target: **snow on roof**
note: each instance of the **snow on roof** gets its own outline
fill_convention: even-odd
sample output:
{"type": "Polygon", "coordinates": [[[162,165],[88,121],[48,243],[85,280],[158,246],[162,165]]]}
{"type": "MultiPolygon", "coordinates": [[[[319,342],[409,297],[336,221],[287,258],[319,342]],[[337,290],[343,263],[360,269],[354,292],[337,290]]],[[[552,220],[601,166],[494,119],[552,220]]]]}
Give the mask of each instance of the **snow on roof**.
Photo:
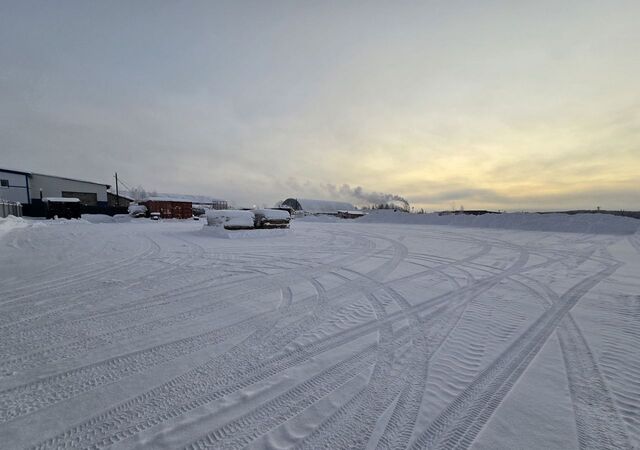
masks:
{"type": "Polygon", "coordinates": [[[164,196],[154,196],[152,197],[148,197],[143,200],[143,202],[150,201],[175,202],[193,203],[192,202],[192,200],[183,198],[172,197],[164,196]]]}
{"type": "Polygon", "coordinates": [[[355,206],[347,202],[324,200],[294,198],[283,201],[285,202],[289,200],[296,200],[299,204],[302,210],[311,213],[325,213],[334,214],[341,210],[355,210],[355,206]]]}
{"type": "Polygon", "coordinates": [[[52,202],[71,203],[77,203],[81,201],[77,198],[57,197],[46,197],[42,199],[45,202],[52,202]]]}

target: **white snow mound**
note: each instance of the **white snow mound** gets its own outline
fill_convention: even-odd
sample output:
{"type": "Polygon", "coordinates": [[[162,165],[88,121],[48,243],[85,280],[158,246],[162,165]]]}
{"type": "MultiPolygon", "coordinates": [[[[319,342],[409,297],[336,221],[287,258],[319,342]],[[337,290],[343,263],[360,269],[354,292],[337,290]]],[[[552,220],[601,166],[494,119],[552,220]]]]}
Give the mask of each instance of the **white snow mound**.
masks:
{"type": "Polygon", "coordinates": [[[7,216],[9,217],[4,218],[0,218],[0,237],[12,230],[27,227],[29,224],[25,219],[11,215],[7,216]]]}
{"type": "Polygon", "coordinates": [[[452,226],[509,229],[533,231],[546,231],[597,234],[633,234],[640,230],[640,221],[629,217],[614,216],[609,214],[577,214],[573,215],[557,213],[544,214],[528,213],[512,213],[475,215],[439,215],[435,213],[427,214],[412,214],[398,211],[384,210],[377,210],[362,218],[356,219],[360,223],[391,223],[425,225],[448,225],[452,226]]]}

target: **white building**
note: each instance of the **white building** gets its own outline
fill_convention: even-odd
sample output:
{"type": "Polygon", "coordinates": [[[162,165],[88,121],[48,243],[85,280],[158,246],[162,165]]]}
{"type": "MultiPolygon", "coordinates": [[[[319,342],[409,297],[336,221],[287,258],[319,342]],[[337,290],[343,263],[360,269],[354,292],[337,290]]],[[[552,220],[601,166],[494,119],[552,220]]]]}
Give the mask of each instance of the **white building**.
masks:
{"type": "Polygon", "coordinates": [[[83,205],[90,206],[107,206],[107,190],[110,186],[105,184],[69,178],[0,168],[0,198],[25,204],[39,203],[42,198],[51,197],[78,198],[83,205]]]}

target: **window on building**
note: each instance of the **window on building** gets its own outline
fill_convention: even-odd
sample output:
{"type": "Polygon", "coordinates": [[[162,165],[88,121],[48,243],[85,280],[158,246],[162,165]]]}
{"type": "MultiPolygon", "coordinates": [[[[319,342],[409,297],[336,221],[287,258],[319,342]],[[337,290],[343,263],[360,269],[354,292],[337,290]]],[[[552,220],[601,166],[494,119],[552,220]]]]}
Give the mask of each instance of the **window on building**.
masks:
{"type": "Polygon", "coordinates": [[[7,179],[0,179],[0,187],[7,188],[9,187],[9,180],[7,179]]]}

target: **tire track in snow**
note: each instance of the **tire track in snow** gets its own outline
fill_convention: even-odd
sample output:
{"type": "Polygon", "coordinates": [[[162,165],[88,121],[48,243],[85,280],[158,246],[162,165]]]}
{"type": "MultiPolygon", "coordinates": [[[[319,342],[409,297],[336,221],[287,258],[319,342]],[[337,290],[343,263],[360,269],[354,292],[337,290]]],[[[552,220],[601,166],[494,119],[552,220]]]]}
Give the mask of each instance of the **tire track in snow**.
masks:
{"type": "Polygon", "coordinates": [[[376,322],[380,323],[379,334],[375,364],[367,386],[327,419],[310,435],[305,438],[296,448],[308,448],[313,449],[322,447],[327,448],[364,448],[378,418],[399,393],[400,387],[398,383],[388,383],[387,379],[391,376],[399,376],[402,372],[393,364],[395,347],[393,343],[393,331],[392,324],[382,322],[387,316],[384,306],[374,294],[367,293],[366,296],[376,315],[376,322]]]}
{"type": "MultiPolygon", "coordinates": [[[[433,356],[445,343],[453,331],[457,328],[461,318],[475,298],[493,287],[502,280],[498,276],[493,283],[487,283],[473,293],[462,298],[458,305],[453,305],[433,327],[427,331],[425,327],[424,319],[412,319],[414,328],[422,328],[422,333],[416,336],[416,355],[409,360],[411,365],[406,385],[402,392],[386,425],[385,430],[377,445],[377,449],[391,449],[406,448],[411,439],[422,403],[427,383],[430,362],[433,356]]],[[[525,267],[529,257],[529,252],[521,250],[518,260],[510,267],[506,269],[504,275],[515,273],[525,267]]],[[[459,262],[463,264],[469,263],[489,251],[491,247],[482,249],[478,254],[470,255],[459,262]]],[[[399,295],[391,288],[390,293],[394,295],[399,295]]]]}
{"type": "MultiPolygon", "coordinates": [[[[388,356],[380,361],[374,370],[369,383],[364,389],[330,417],[315,431],[298,445],[298,448],[316,448],[321,445],[327,445],[331,448],[364,448],[375,427],[380,416],[397,399],[383,438],[378,444],[383,448],[403,447],[403,442],[408,442],[412,433],[420,406],[424,389],[422,388],[428,367],[428,339],[424,331],[425,322],[435,320],[434,316],[423,319],[407,313],[413,309],[411,304],[395,290],[367,275],[352,271],[359,276],[371,280],[371,287],[365,291],[380,320],[388,317],[384,307],[373,292],[381,290],[391,297],[401,310],[395,313],[409,321],[409,333],[413,343],[410,352],[412,356],[407,364],[394,364],[392,356],[394,349],[387,350],[388,356]],[[396,380],[405,378],[409,381],[404,387],[396,380]]],[[[517,262],[510,270],[520,270],[526,263],[529,255],[523,251],[517,262]]],[[[491,250],[484,246],[477,254],[464,259],[471,260],[491,250]]],[[[441,269],[437,266],[425,272],[437,272],[441,269]]],[[[395,242],[389,242],[396,247],[402,245],[395,242]]]]}
{"type": "Polygon", "coordinates": [[[40,444],[33,448],[73,448],[91,446],[101,447],[124,439],[152,426],[179,416],[198,407],[242,389],[297,365],[311,357],[329,350],[346,341],[339,337],[300,349],[294,346],[293,350],[282,352],[275,351],[286,345],[319,319],[312,314],[280,329],[274,329],[277,320],[268,322],[261,319],[262,327],[243,342],[224,354],[174,379],[121,404],[94,418],[65,432],[57,437],[40,444]],[[270,358],[274,354],[279,355],[270,358]]]}
{"type": "Polygon", "coordinates": [[[578,438],[581,449],[611,448],[622,449],[632,449],[622,422],[620,418],[608,387],[604,380],[593,355],[582,333],[570,314],[561,323],[557,332],[559,338],[568,378],[578,433],[578,438]]]}
{"type": "Polygon", "coordinates": [[[373,344],[345,360],[328,368],[273,399],[264,403],[257,408],[215,429],[188,445],[185,449],[199,449],[214,448],[235,449],[244,448],[260,436],[267,433],[283,423],[290,420],[321,399],[345,384],[375,362],[375,351],[377,346],[373,344]]]}
{"type": "MultiPolygon", "coordinates": [[[[34,367],[40,363],[48,363],[77,356],[81,353],[112,343],[116,339],[120,339],[130,336],[140,336],[162,326],[171,326],[197,318],[202,315],[215,312],[225,305],[223,301],[213,304],[207,304],[154,320],[151,315],[161,315],[163,311],[158,309],[159,305],[168,304],[165,300],[161,300],[137,306],[135,312],[130,310],[121,311],[117,310],[107,323],[103,325],[103,315],[98,316],[99,321],[93,320],[80,320],[61,325],[53,324],[48,334],[46,329],[36,328],[26,333],[8,333],[2,341],[3,354],[4,358],[10,358],[0,365],[0,375],[9,376],[21,370],[34,367]],[[43,349],[34,348],[34,340],[33,335],[37,335],[45,345],[43,349]],[[51,344],[69,339],[73,342],[52,348],[51,344]],[[12,358],[12,355],[23,353],[31,349],[31,353],[12,358]],[[26,348],[20,346],[19,342],[25,342],[26,348]],[[136,324],[128,327],[122,326],[131,323],[136,324]],[[138,324],[141,320],[145,320],[144,324],[138,324]],[[72,340],[77,337],[83,338],[80,340],[72,340]],[[8,354],[7,349],[13,352],[8,354]]],[[[262,295],[266,285],[274,288],[312,276],[318,276],[332,270],[336,266],[329,264],[322,264],[310,269],[305,269],[301,272],[291,271],[278,275],[270,276],[268,280],[261,279],[237,281],[222,289],[217,285],[217,293],[219,297],[235,293],[234,298],[249,298],[251,294],[262,295]],[[236,293],[238,283],[249,284],[242,293],[236,293]]],[[[182,298],[186,295],[193,296],[207,291],[210,287],[204,286],[180,291],[182,298]]],[[[338,263],[353,258],[353,254],[338,258],[338,263]]]]}
{"type": "Polygon", "coordinates": [[[428,427],[412,444],[412,449],[425,448],[468,448],[473,442],[481,429],[556,328],[558,324],[578,301],[583,296],[594,286],[609,276],[617,269],[619,265],[612,265],[575,285],[562,296],[560,302],[553,305],[546,311],[460,394],[428,427]]]}
{"type": "MultiPolygon", "coordinates": [[[[201,405],[208,403],[296,365],[317,354],[327,351],[349,340],[352,333],[348,330],[309,346],[283,353],[270,360],[267,356],[274,354],[310,327],[320,322],[329,309],[323,307],[327,302],[326,293],[318,282],[313,285],[321,288],[318,292],[318,304],[323,308],[316,308],[310,317],[304,317],[281,329],[273,330],[275,323],[267,324],[263,331],[254,333],[241,344],[224,354],[164,384],[109,410],[105,413],[40,444],[34,448],[52,448],[64,446],[108,445],[133,435],[154,425],[179,416],[201,405]],[[134,416],[137,421],[134,425],[130,425],[134,416]],[[235,378],[242,380],[233,384],[235,378]]],[[[394,265],[386,264],[384,268],[390,272],[395,269],[394,265]]],[[[382,271],[374,270],[379,275],[384,275],[382,271]]]]}
{"type": "Polygon", "coordinates": [[[158,244],[147,236],[144,236],[151,244],[143,250],[131,256],[110,262],[109,267],[101,267],[84,271],[79,273],[63,277],[57,280],[44,282],[35,285],[30,285],[20,289],[16,289],[13,296],[8,296],[2,304],[2,306],[20,301],[21,303],[25,302],[27,298],[44,293],[51,294],[51,292],[62,288],[79,284],[79,283],[99,277],[103,278],[105,274],[125,269],[136,263],[139,259],[148,258],[156,254],[161,250],[158,244]],[[42,288],[37,286],[42,284],[42,288]]]}
{"type": "MultiPolygon", "coordinates": [[[[617,408],[611,391],[603,376],[599,366],[582,332],[569,311],[566,316],[560,323],[556,331],[563,357],[576,421],[580,449],[599,448],[631,448],[628,437],[620,419],[620,413],[617,408]]],[[[561,301],[560,297],[547,285],[541,283],[529,277],[523,277],[527,282],[521,284],[546,301],[546,308],[561,301]],[[544,294],[539,293],[527,283],[530,283],[541,289],[544,294]]]]}
{"type": "Polygon", "coordinates": [[[640,295],[630,295],[607,302],[602,305],[602,321],[604,328],[602,339],[604,344],[600,359],[600,366],[617,405],[620,414],[626,426],[631,443],[634,448],[640,448],[640,301],[640,295]]]}

